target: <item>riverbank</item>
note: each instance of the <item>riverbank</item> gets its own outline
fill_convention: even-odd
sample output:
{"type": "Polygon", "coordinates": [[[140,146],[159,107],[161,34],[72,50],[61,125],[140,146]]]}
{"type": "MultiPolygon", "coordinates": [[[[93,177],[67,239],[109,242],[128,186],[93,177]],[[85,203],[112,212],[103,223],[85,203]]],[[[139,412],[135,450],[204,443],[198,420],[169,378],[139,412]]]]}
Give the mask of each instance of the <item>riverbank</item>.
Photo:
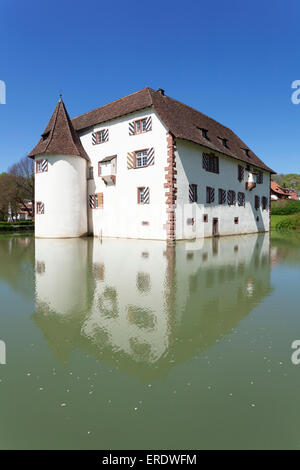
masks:
{"type": "Polygon", "coordinates": [[[272,201],[271,206],[271,229],[292,230],[300,230],[300,201],[282,200],[284,201],[272,201]]]}
{"type": "Polygon", "coordinates": [[[0,233],[5,233],[30,231],[34,231],[34,222],[32,221],[18,221],[13,223],[7,222],[0,222],[0,233]]]}

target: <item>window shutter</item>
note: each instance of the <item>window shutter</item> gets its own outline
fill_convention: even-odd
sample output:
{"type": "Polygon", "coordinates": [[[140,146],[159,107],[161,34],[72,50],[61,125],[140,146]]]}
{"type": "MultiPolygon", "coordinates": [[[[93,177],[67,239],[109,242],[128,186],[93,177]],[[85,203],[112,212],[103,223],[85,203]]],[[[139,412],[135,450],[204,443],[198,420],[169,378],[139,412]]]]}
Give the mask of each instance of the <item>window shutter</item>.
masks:
{"type": "Polygon", "coordinates": [[[103,132],[103,142],[107,142],[109,139],[109,131],[108,129],[104,129],[103,132]]]}
{"type": "Polygon", "coordinates": [[[154,165],[154,148],[150,148],[149,150],[148,148],[147,157],[147,164],[148,166],[153,165],[154,165]]]}
{"type": "Polygon", "coordinates": [[[260,206],[260,200],[259,196],[256,195],[255,198],[255,209],[258,210],[260,206]]]}
{"type": "Polygon", "coordinates": [[[146,121],[145,129],[146,131],[147,132],[152,130],[152,118],[151,116],[147,118],[146,121]]]}
{"type": "Polygon", "coordinates": [[[219,204],[224,204],[226,201],[226,191],[222,189],[219,189],[219,204]]]}
{"type": "Polygon", "coordinates": [[[207,154],[203,153],[203,170],[204,168],[207,172],[209,165],[209,156],[207,154]]]}
{"type": "Polygon", "coordinates": [[[240,165],[238,165],[238,179],[241,183],[244,179],[244,167],[240,165]]]}
{"type": "Polygon", "coordinates": [[[135,126],[134,121],[133,121],[129,123],[129,136],[135,135],[135,126]]]}
{"type": "Polygon", "coordinates": [[[133,169],[134,167],[134,152],[128,152],[127,155],[127,169],[133,169]]]}
{"type": "Polygon", "coordinates": [[[150,200],[150,192],[149,187],[145,187],[143,194],[143,200],[144,204],[149,204],[150,200]]]}
{"type": "Polygon", "coordinates": [[[215,198],[215,190],[214,188],[210,188],[210,196],[211,202],[214,202],[215,198]]]}
{"type": "Polygon", "coordinates": [[[243,192],[239,192],[238,195],[238,205],[240,206],[244,206],[245,208],[245,194],[243,192]]]}
{"type": "Polygon", "coordinates": [[[95,132],[93,133],[92,134],[92,145],[96,145],[97,143],[97,137],[95,132]]]}
{"type": "Polygon", "coordinates": [[[95,195],[89,195],[89,207],[92,209],[96,208],[95,207],[95,195]]]}
{"type": "Polygon", "coordinates": [[[42,162],[42,172],[44,172],[48,171],[48,162],[45,158],[42,162]]]}

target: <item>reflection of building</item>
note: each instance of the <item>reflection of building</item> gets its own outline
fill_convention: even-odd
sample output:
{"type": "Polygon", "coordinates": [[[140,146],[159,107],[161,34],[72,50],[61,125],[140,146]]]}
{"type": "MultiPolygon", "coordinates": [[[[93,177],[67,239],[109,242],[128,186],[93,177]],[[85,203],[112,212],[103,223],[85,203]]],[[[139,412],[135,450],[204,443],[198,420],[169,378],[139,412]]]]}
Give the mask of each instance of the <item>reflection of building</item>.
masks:
{"type": "Polygon", "coordinates": [[[206,239],[200,248],[194,243],[179,243],[175,246],[161,241],[106,240],[102,242],[97,239],[47,240],[36,239],[36,293],[37,311],[33,318],[43,331],[56,355],[61,360],[67,360],[73,349],[80,349],[141,377],[163,373],[174,364],[181,362],[212,345],[235,327],[270,291],[270,280],[269,238],[265,235],[250,235],[238,237],[225,237],[221,239],[206,239]]]}

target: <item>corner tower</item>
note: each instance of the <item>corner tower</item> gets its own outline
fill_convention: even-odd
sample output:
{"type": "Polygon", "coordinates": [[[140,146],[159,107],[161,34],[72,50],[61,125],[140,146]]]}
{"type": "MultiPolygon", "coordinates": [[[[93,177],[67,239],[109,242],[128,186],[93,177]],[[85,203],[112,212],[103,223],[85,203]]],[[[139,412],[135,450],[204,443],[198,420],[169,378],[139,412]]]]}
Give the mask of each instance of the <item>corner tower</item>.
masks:
{"type": "Polygon", "coordinates": [[[50,238],[58,238],[79,237],[87,234],[87,186],[86,177],[88,157],[73,126],[61,97],[47,126],[43,133],[37,146],[27,156],[35,160],[35,237],[50,238]]]}

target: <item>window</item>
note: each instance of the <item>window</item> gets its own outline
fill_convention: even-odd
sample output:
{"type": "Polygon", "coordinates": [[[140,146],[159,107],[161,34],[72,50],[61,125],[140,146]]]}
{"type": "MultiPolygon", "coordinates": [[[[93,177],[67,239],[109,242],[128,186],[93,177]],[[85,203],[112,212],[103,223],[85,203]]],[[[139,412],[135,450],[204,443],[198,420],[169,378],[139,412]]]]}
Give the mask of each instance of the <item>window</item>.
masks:
{"type": "Polygon", "coordinates": [[[93,167],[88,167],[88,179],[93,179],[94,176],[93,171],[93,167]]]}
{"type": "Polygon", "coordinates": [[[206,139],[206,140],[210,140],[207,133],[208,133],[208,130],[204,128],[198,128],[200,131],[202,135],[202,137],[206,139]]]}
{"type": "Polygon", "coordinates": [[[139,134],[145,132],[146,132],[146,126],[147,122],[146,118],[143,119],[135,121],[135,134],[139,134]]]}
{"type": "Polygon", "coordinates": [[[44,214],[45,209],[44,207],[44,203],[39,201],[39,202],[36,203],[36,213],[40,215],[44,214]]]}
{"type": "Polygon", "coordinates": [[[148,160],[148,151],[146,150],[143,150],[135,152],[135,162],[136,162],[135,166],[136,168],[143,167],[147,166],[148,160]]]}
{"type": "Polygon", "coordinates": [[[238,224],[239,222],[239,217],[235,217],[234,220],[234,224],[238,224]]]}
{"type": "Polygon", "coordinates": [[[89,205],[91,209],[93,209],[102,208],[104,203],[103,193],[99,193],[95,194],[89,195],[89,205]]]}
{"type": "Polygon", "coordinates": [[[231,190],[228,190],[227,195],[227,199],[228,205],[235,205],[236,203],[236,195],[235,191],[231,190]]]}
{"type": "Polygon", "coordinates": [[[150,200],[150,196],[149,187],[138,187],[137,190],[137,200],[138,204],[149,204],[150,200]]]}
{"type": "Polygon", "coordinates": [[[197,202],[197,185],[195,184],[190,184],[189,187],[189,200],[191,203],[196,202],[197,202]]]}
{"type": "Polygon", "coordinates": [[[245,153],[248,158],[251,158],[251,155],[249,153],[250,150],[247,148],[242,148],[242,149],[245,153]]]}
{"type": "Polygon", "coordinates": [[[268,198],[264,196],[262,198],[262,208],[263,210],[267,210],[268,204],[268,198]]]}
{"type": "Polygon", "coordinates": [[[45,160],[40,160],[36,161],[36,173],[38,173],[47,172],[48,170],[48,160],[43,159],[45,160]]]}
{"type": "Polygon", "coordinates": [[[226,200],[226,191],[223,189],[219,188],[219,204],[225,204],[226,200]]]}
{"type": "Polygon", "coordinates": [[[238,195],[238,205],[241,206],[245,206],[245,194],[243,192],[239,192],[238,195]]]}
{"type": "Polygon", "coordinates": [[[241,183],[244,179],[244,167],[240,165],[238,165],[238,179],[241,183]]]}
{"type": "Polygon", "coordinates": [[[228,145],[228,139],[226,138],[219,137],[220,141],[221,139],[222,144],[224,147],[229,148],[228,145]]]}
{"type": "Polygon", "coordinates": [[[219,173],[219,158],[213,154],[208,155],[208,154],[203,153],[203,168],[207,171],[215,173],[219,173]]]}
{"type": "Polygon", "coordinates": [[[215,192],[214,188],[210,187],[206,187],[206,203],[213,203],[214,201],[215,192]]]}
{"type": "Polygon", "coordinates": [[[92,134],[92,144],[94,145],[106,142],[109,140],[109,131],[108,129],[104,129],[100,131],[98,131],[92,134]]]}
{"type": "Polygon", "coordinates": [[[260,206],[260,197],[256,195],[255,196],[255,209],[258,210],[260,206]]]}
{"type": "Polygon", "coordinates": [[[203,222],[207,223],[208,221],[208,214],[204,214],[203,217],[203,222]]]}
{"type": "Polygon", "coordinates": [[[256,180],[257,184],[263,184],[263,172],[259,171],[261,172],[258,172],[256,180]]]}

